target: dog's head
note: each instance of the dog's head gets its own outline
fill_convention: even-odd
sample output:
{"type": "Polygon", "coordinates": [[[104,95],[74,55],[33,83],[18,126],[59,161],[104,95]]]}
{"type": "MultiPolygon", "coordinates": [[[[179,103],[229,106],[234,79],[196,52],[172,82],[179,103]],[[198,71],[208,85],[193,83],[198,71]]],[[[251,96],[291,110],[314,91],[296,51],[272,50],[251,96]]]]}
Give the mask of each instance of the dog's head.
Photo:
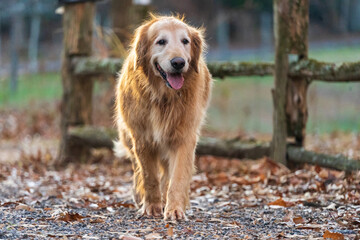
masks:
{"type": "Polygon", "coordinates": [[[184,23],[183,19],[176,17],[164,17],[152,16],[152,19],[141,26],[136,31],[133,43],[133,48],[135,52],[135,68],[143,67],[145,74],[150,74],[150,70],[157,77],[162,79],[168,87],[178,90],[184,85],[184,75],[192,71],[199,72],[198,63],[202,53],[203,47],[203,30],[196,29],[184,23]]]}

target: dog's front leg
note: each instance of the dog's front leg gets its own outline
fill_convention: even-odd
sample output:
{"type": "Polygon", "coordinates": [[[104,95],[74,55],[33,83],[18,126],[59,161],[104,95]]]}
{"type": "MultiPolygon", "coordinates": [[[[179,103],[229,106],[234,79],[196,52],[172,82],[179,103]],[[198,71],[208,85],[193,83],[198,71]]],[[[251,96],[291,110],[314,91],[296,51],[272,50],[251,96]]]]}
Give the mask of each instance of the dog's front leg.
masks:
{"type": "Polygon", "coordinates": [[[141,177],[143,182],[138,186],[143,186],[144,194],[143,204],[142,209],[142,213],[151,216],[162,216],[162,208],[160,188],[159,180],[159,176],[158,172],[159,164],[157,152],[146,144],[137,143],[134,147],[135,147],[135,155],[140,167],[139,172],[140,170],[139,176],[141,177]]]}
{"type": "Polygon", "coordinates": [[[175,220],[186,219],[185,211],[186,207],[189,203],[189,197],[190,183],[192,178],[194,159],[195,145],[196,145],[194,140],[192,143],[189,142],[180,147],[176,153],[174,158],[170,160],[169,166],[170,178],[169,187],[167,196],[167,200],[164,217],[166,221],[168,219],[175,220]]]}

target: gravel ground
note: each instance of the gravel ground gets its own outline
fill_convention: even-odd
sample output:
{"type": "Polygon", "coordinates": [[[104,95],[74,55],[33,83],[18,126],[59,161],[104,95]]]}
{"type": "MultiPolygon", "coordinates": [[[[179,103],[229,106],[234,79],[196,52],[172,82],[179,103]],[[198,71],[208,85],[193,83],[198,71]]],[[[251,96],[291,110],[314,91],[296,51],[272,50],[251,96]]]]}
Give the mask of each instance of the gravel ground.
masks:
{"type": "MultiPolygon", "coordinates": [[[[0,239],[12,239],[33,238],[37,239],[60,238],[81,238],[104,239],[112,238],[119,239],[131,236],[149,239],[153,238],[196,239],[263,239],[292,238],[297,239],[322,238],[324,229],[330,227],[325,218],[331,218],[331,213],[325,213],[321,208],[311,209],[301,207],[272,209],[266,206],[249,208],[240,208],[234,204],[219,208],[216,203],[203,205],[201,209],[195,206],[188,213],[189,221],[177,223],[170,222],[166,224],[162,219],[144,218],[139,218],[136,210],[122,207],[112,211],[106,209],[94,211],[68,206],[65,201],[52,198],[35,203],[33,211],[24,210],[14,210],[15,206],[11,205],[1,208],[0,218],[2,219],[0,234],[0,239]],[[43,208],[57,206],[65,211],[85,216],[81,221],[68,222],[55,220],[51,213],[43,208]],[[297,226],[294,222],[282,220],[291,213],[300,216],[318,224],[304,224],[297,226]]],[[[342,233],[346,238],[353,239],[358,234],[358,230],[348,230],[344,225],[343,229],[339,229],[335,232],[342,233]]],[[[342,211],[351,211],[351,207],[343,206],[342,211]]]]}
{"type": "Polygon", "coordinates": [[[0,165],[0,239],[47,239],[51,238],[90,239],[263,239],[323,239],[327,236],[333,239],[359,239],[360,229],[360,173],[347,174],[318,167],[307,166],[296,171],[291,171],[267,159],[255,161],[242,161],[205,157],[198,160],[199,173],[194,176],[191,188],[191,208],[187,211],[188,221],[174,222],[166,222],[161,218],[151,218],[139,215],[133,204],[130,194],[131,172],[128,164],[94,164],[74,165],[60,171],[55,171],[38,159],[33,158],[22,163],[0,165]]]}
{"type": "MultiPolygon", "coordinates": [[[[345,224],[339,229],[333,217],[333,212],[322,208],[311,208],[300,206],[289,208],[272,208],[266,206],[240,208],[236,202],[224,205],[223,199],[210,203],[203,204],[199,207],[194,205],[188,213],[188,221],[178,222],[165,222],[161,219],[156,219],[144,217],[139,217],[136,210],[123,207],[112,210],[107,209],[97,210],[92,210],[70,206],[66,201],[53,198],[49,198],[36,203],[29,209],[16,209],[16,204],[11,204],[1,208],[0,217],[1,221],[0,239],[15,239],[32,238],[36,239],[63,238],[120,239],[131,236],[143,239],[154,239],[158,238],[177,239],[268,239],[288,238],[301,239],[317,238],[322,239],[325,230],[333,226],[337,228],[336,232],[342,234],[348,239],[354,239],[359,234],[359,230],[347,229],[345,224]],[[74,215],[79,214],[85,218],[67,222],[54,218],[54,212],[43,209],[57,207],[58,214],[64,213],[65,211],[74,215]],[[316,222],[307,224],[297,224],[289,220],[289,216],[300,216],[308,222],[316,222]],[[329,224],[329,219],[334,222],[329,224]]],[[[341,206],[341,211],[356,214],[356,210],[349,206],[341,206]]]]}

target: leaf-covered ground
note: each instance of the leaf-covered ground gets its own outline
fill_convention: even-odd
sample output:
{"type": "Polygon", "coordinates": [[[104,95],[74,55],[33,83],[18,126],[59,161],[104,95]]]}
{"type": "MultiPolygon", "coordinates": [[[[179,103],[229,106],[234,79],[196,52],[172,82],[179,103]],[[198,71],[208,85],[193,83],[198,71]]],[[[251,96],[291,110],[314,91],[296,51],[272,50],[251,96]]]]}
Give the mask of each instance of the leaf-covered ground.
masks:
{"type": "MultiPolygon", "coordinates": [[[[85,164],[73,164],[62,170],[53,169],[51,163],[56,153],[58,134],[56,119],[45,110],[24,119],[22,112],[13,111],[0,114],[0,239],[45,239],[54,238],[117,239],[287,239],[360,239],[360,171],[348,173],[307,165],[295,170],[290,170],[266,158],[255,160],[223,159],[210,156],[198,158],[196,163],[198,170],[191,183],[191,208],[187,210],[188,221],[176,222],[165,222],[160,218],[150,218],[139,215],[131,199],[131,167],[129,161],[114,159],[111,152],[104,150],[94,151],[93,157],[85,164]]],[[[347,134],[336,133],[326,136],[312,136],[307,139],[309,149],[321,152],[334,153],[342,153],[353,158],[359,158],[360,144],[359,134],[347,134]]]]}
{"type": "Polygon", "coordinates": [[[74,164],[63,170],[56,171],[46,164],[46,157],[41,155],[23,156],[23,161],[10,164],[0,164],[0,238],[18,239],[23,238],[45,239],[52,238],[81,238],[100,239],[104,238],[127,239],[155,239],[159,238],[172,239],[277,239],[281,238],[296,239],[322,238],[328,236],[333,239],[355,239],[360,233],[360,171],[350,174],[312,166],[293,171],[277,164],[266,158],[255,161],[245,161],[204,157],[197,160],[198,172],[193,178],[191,189],[191,207],[187,212],[189,220],[181,222],[165,222],[160,218],[155,219],[139,215],[131,199],[131,167],[127,161],[105,159],[99,164],[74,164]]]}

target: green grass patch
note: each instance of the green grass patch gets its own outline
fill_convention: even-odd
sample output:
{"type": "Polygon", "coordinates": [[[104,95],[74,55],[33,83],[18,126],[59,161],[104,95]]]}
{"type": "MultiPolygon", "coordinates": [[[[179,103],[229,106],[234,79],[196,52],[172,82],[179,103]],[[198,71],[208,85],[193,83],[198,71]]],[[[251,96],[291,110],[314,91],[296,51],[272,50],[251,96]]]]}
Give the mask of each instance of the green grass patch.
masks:
{"type": "MultiPolygon", "coordinates": [[[[217,80],[214,85],[211,103],[209,108],[206,128],[212,131],[227,132],[231,132],[272,133],[272,121],[273,107],[271,93],[273,86],[273,77],[233,77],[222,80],[217,80]]],[[[307,132],[312,133],[323,133],[337,131],[356,132],[360,132],[360,83],[333,83],[315,82],[311,84],[308,93],[308,98],[309,120],[307,126],[307,132]]]]}
{"type": "Polygon", "coordinates": [[[16,107],[20,107],[20,108],[28,106],[30,104],[34,104],[42,102],[52,101],[60,99],[62,92],[61,79],[59,73],[43,73],[41,74],[23,75],[19,77],[18,84],[18,88],[15,93],[11,93],[9,85],[9,79],[5,79],[0,82],[0,108],[16,107]]]}
{"type": "Polygon", "coordinates": [[[341,63],[342,62],[351,62],[360,61],[360,47],[358,46],[349,46],[347,47],[334,48],[324,49],[316,49],[314,50],[310,49],[309,54],[309,58],[315,59],[320,61],[331,62],[341,63]]]}

